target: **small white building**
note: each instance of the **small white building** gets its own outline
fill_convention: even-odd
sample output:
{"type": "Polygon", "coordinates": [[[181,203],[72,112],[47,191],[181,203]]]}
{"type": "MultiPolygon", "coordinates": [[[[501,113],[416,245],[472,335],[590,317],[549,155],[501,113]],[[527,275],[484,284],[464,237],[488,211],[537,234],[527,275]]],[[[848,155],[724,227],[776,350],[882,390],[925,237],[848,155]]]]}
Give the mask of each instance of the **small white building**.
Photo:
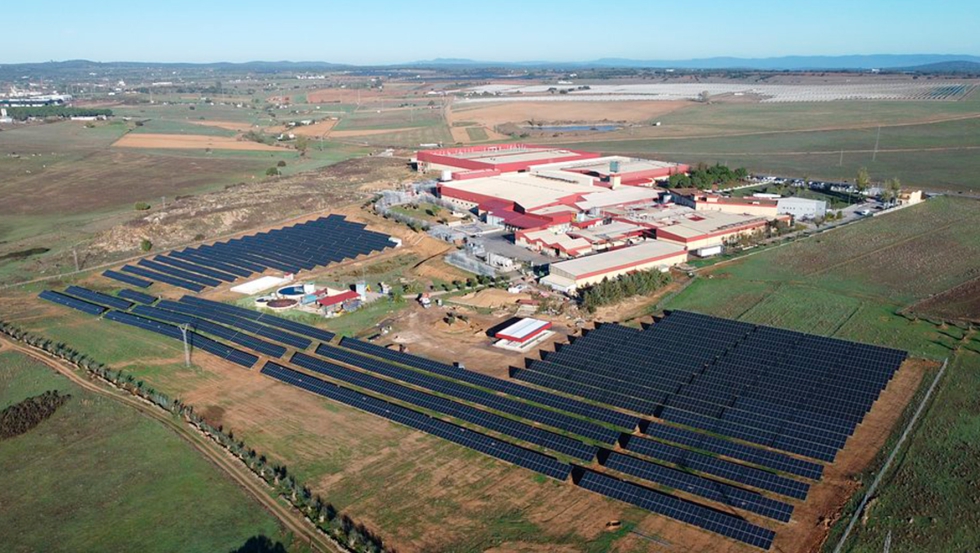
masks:
{"type": "Polygon", "coordinates": [[[777,199],[777,213],[783,215],[790,215],[797,219],[813,219],[825,217],[827,206],[826,201],[792,197],[786,197],[777,199]]]}

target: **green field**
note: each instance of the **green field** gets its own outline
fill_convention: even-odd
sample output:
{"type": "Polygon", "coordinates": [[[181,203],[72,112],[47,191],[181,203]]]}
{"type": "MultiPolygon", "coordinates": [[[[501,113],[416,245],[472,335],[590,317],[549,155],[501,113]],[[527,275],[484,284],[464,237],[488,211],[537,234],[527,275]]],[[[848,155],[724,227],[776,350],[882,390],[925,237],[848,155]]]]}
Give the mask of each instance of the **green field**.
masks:
{"type": "MultiPolygon", "coordinates": [[[[665,305],[666,309],[682,309],[904,349],[915,355],[936,359],[950,358],[950,371],[909,446],[881,488],[867,524],[859,526],[848,552],[880,552],[887,533],[894,533],[892,551],[929,552],[972,551],[980,547],[978,496],[975,478],[980,472],[980,344],[974,331],[904,317],[898,312],[915,300],[943,290],[969,278],[980,255],[980,202],[945,198],[857,223],[785,246],[773,248],[713,268],[665,305]]],[[[870,470],[863,478],[866,485],[875,476],[870,470]]]]}
{"type": "Polygon", "coordinates": [[[264,535],[276,541],[284,540],[274,519],[171,431],[113,400],[85,392],[57,373],[21,354],[0,352],[0,408],[52,389],[71,394],[71,399],[47,420],[24,435],[0,442],[0,536],[4,551],[99,551],[221,552],[234,551],[254,536],[264,535]]]}
{"type": "Polygon", "coordinates": [[[585,142],[567,143],[569,147],[639,155],[688,163],[724,163],[734,166],[745,166],[753,172],[819,179],[852,180],[860,167],[866,167],[875,181],[898,177],[904,184],[936,190],[980,192],[980,95],[975,92],[962,100],[953,102],[829,102],[821,104],[738,104],[694,105],[657,117],[663,126],[641,129],[642,139],[622,133],[585,142]],[[878,154],[874,154],[879,125],[878,154]]]}

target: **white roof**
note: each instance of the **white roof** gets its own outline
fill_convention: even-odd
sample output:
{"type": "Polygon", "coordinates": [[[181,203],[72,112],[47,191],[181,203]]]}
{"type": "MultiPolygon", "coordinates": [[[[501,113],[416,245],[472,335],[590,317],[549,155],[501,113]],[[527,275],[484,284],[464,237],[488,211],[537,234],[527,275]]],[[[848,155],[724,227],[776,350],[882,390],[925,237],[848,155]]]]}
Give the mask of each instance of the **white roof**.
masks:
{"type": "Polygon", "coordinates": [[[643,201],[653,201],[659,198],[659,193],[656,189],[633,186],[624,186],[614,189],[607,189],[593,192],[584,196],[583,200],[574,204],[580,209],[584,211],[594,208],[599,208],[643,201]]]}
{"type": "Polygon", "coordinates": [[[528,210],[557,202],[561,199],[578,194],[585,194],[596,191],[596,186],[579,184],[567,181],[524,173],[446,182],[443,186],[444,193],[451,197],[453,190],[469,192],[514,202],[528,210]]]}
{"type": "Polygon", "coordinates": [[[684,253],[686,249],[679,245],[657,240],[648,240],[637,245],[582,257],[571,260],[553,263],[552,267],[577,277],[583,275],[615,269],[621,267],[641,264],[662,257],[684,253]]]}
{"type": "Polygon", "coordinates": [[[737,227],[751,223],[765,222],[767,218],[753,215],[737,214],[718,211],[698,211],[698,212],[679,217],[675,220],[658,222],[658,228],[682,238],[692,238],[737,227]]]}
{"type": "Polygon", "coordinates": [[[288,279],[272,276],[264,276],[257,279],[243,283],[229,289],[234,292],[249,295],[255,294],[274,287],[289,281],[288,279]]]}
{"type": "Polygon", "coordinates": [[[497,337],[506,337],[515,339],[518,341],[522,341],[534,333],[539,331],[550,324],[546,321],[530,318],[525,318],[495,333],[497,337]]]}

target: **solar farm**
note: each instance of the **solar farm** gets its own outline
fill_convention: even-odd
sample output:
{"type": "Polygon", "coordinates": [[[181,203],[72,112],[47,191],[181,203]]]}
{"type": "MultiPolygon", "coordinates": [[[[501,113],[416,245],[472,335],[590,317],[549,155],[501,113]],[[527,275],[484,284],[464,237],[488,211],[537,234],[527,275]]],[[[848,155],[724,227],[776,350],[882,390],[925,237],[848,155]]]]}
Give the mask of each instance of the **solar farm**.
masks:
{"type": "Polygon", "coordinates": [[[181,340],[185,330],[191,346],[275,380],[472,449],[571,486],[584,489],[758,549],[769,550],[781,528],[794,522],[794,509],[803,504],[907,356],[905,352],[680,311],[673,312],[642,330],[607,323],[512,372],[512,379],[496,378],[452,364],[402,352],[261,312],[187,295],[174,302],[127,289],[114,296],[72,286],[62,292],[44,291],[41,298],[111,321],[181,340]]]}
{"type": "Polygon", "coordinates": [[[106,270],[102,276],[130,285],[145,288],[157,281],[196,293],[273,269],[291,274],[378,252],[392,245],[390,237],[381,233],[366,230],[364,224],[351,222],[338,215],[331,215],[300,224],[208,245],[199,246],[139,260],[135,265],[124,265],[120,271],[106,270]]]}

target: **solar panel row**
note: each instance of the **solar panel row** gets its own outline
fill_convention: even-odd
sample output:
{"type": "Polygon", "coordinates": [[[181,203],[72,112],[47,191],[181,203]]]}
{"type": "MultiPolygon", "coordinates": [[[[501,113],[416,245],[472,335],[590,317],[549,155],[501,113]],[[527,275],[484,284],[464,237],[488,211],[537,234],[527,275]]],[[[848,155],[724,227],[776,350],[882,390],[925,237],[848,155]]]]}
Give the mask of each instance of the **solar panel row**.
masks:
{"type": "Polygon", "coordinates": [[[118,296],[131,301],[149,305],[157,301],[158,298],[154,296],[129,289],[123,289],[118,292],[118,296]]]}
{"type": "MultiPolygon", "coordinates": [[[[203,336],[192,331],[188,331],[188,342],[195,348],[199,348],[212,354],[250,369],[258,360],[257,356],[230,347],[203,336]]],[[[105,313],[104,318],[167,336],[182,341],[182,334],[179,328],[171,324],[153,320],[133,314],[117,311],[109,311],[105,313]]]]}
{"type": "Polygon", "coordinates": [[[178,269],[180,269],[226,282],[234,282],[239,277],[237,275],[222,271],[215,268],[210,268],[198,265],[175,258],[168,257],[166,254],[154,257],[153,261],[163,264],[170,265],[178,269]]]}
{"type": "MultiPolygon", "coordinates": [[[[798,459],[780,452],[763,449],[702,433],[654,422],[652,422],[643,430],[646,435],[695,449],[703,450],[778,471],[817,480],[821,479],[823,472],[823,465],[802,459],[798,459]]],[[[633,441],[634,437],[628,437],[629,442],[633,441]]],[[[628,444],[623,446],[629,448],[628,444]]]]}
{"type": "Polygon", "coordinates": [[[134,286],[142,288],[146,288],[152,285],[153,282],[145,279],[111,270],[106,270],[101,274],[106,277],[134,286]]]}
{"type": "Polygon", "coordinates": [[[137,263],[141,266],[176,278],[182,280],[199,284],[208,287],[214,287],[220,285],[220,281],[216,279],[193,273],[164,264],[147,259],[140,259],[137,263]]]}
{"type": "Polygon", "coordinates": [[[66,294],[93,303],[122,310],[127,310],[131,308],[133,304],[129,301],[74,285],[68,287],[65,291],[66,294]]]}
{"type": "Polygon", "coordinates": [[[766,497],[758,493],[701,477],[684,471],[671,468],[619,453],[609,451],[599,455],[601,464],[610,469],[674,489],[679,490],[717,502],[746,510],[783,522],[790,521],[793,510],[791,505],[766,497]]]}
{"type": "Polygon", "coordinates": [[[595,456],[597,449],[572,438],[561,435],[441,397],[426,393],[300,353],[292,355],[292,363],[303,368],[358,387],[419,407],[447,415],[529,443],[586,461],[591,461],[595,456]]]}
{"type": "Polygon", "coordinates": [[[571,466],[549,456],[492,438],[484,434],[455,425],[400,406],[341,387],[281,366],[268,361],[260,372],[278,380],[405,425],[471,448],[489,455],[546,475],[559,480],[566,480],[571,470],[571,466]]]}
{"type": "Polygon", "coordinates": [[[96,316],[100,315],[106,311],[105,307],[100,306],[62,294],[58,292],[50,290],[45,290],[40,293],[38,297],[48,301],[96,316]]]}
{"type": "Polygon", "coordinates": [[[302,350],[307,348],[313,343],[310,339],[290,333],[247,319],[209,309],[196,306],[192,304],[163,300],[156,306],[171,311],[218,323],[235,328],[302,350]]]}
{"type": "Polygon", "coordinates": [[[141,276],[195,292],[199,292],[203,291],[205,287],[197,283],[187,281],[165,274],[149,270],[145,268],[128,265],[124,265],[121,269],[126,272],[141,276]]]}
{"type": "Polygon", "coordinates": [[[621,443],[624,450],[676,465],[684,469],[693,470],[735,482],[804,501],[810,489],[808,484],[763,470],[747,466],[672,445],[636,436],[628,436],[621,443]]]}
{"type": "Polygon", "coordinates": [[[156,307],[141,305],[131,310],[134,314],[176,324],[188,324],[191,328],[246,347],[256,352],[276,358],[282,357],[286,352],[286,347],[264,341],[230,328],[191,316],[170,311],[156,307]]]}
{"type": "MultiPolygon", "coordinates": [[[[618,440],[620,432],[577,418],[456,382],[414,370],[400,367],[387,362],[362,356],[333,346],[321,344],[316,350],[317,354],[347,363],[362,369],[465,401],[478,404],[510,415],[544,424],[554,428],[592,439],[601,443],[612,444],[618,440]]],[[[348,343],[346,339],[341,344],[348,343]]]]}
{"type": "Polygon", "coordinates": [[[341,343],[343,347],[435,374],[466,382],[473,385],[524,399],[535,403],[609,424],[631,431],[637,427],[640,419],[635,416],[548,392],[535,389],[512,382],[467,370],[463,368],[400,352],[396,352],[377,345],[345,337],[341,343]]]}
{"type": "Polygon", "coordinates": [[[293,333],[323,341],[330,341],[335,337],[334,333],[301,323],[281,318],[276,316],[247,309],[185,295],[179,301],[188,304],[204,309],[208,309],[214,312],[225,313],[261,323],[265,325],[276,327],[293,333]]]}
{"type": "Polygon", "coordinates": [[[771,547],[775,534],[772,530],[754,525],[736,516],[715,510],[644,487],[589,470],[576,467],[576,472],[573,476],[580,487],[642,508],[719,534],[766,550],[771,547]]]}

